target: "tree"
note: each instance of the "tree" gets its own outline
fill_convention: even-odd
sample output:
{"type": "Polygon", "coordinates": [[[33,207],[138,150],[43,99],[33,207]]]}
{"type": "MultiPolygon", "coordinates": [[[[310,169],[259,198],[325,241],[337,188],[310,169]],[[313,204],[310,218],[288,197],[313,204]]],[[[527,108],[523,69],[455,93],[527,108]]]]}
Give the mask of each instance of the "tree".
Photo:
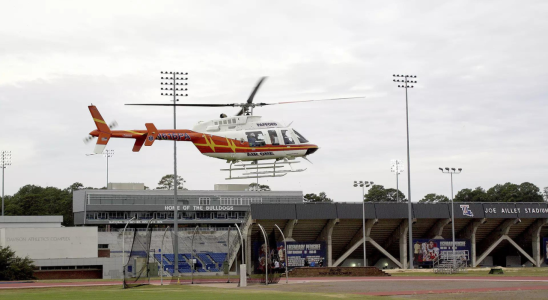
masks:
{"type": "Polygon", "coordinates": [[[15,252],[11,250],[9,246],[4,248],[5,247],[0,246],[0,281],[27,280],[31,279],[35,279],[33,275],[33,271],[35,267],[32,261],[28,257],[22,258],[15,256],[15,252]]]}
{"type": "Polygon", "coordinates": [[[304,197],[304,202],[309,203],[318,203],[322,202],[327,203],[331,203],[334,201],[333,200],[327,197],[325,192],[320,192],[319,195],[317,195],[313,193],[306,194],[304,197]]]}
{"type": "Polygon", "coordinates": [[[384,202],[388,200],[384,186],[380,185],[373,185],[364,196],[364,201],[367,202],[384,202]]]}
{"type": "Polygon", "coordinates": [[[79,182],[77,182],[73,183],[70,187],[69,185],[68,190],[72,193],[76,190],[78,190],[84,188],[84,185],[83,184],[79,182]]]}
{"type": "Polygon", "coordinates": [[[545,203],[546,202],[548,202],[548,187],[544,187],[543,195],[545,203]]]}
{"type": "Polygon", "coordinates": [[[387,201],[394,202],[407,202],[406,196],[399,190],[397,190],[393,188],[388,188],[390,189],[386,189],[386,195],[388,199],[387,201]]]}
{"type": "Polygon", "coordinates": [[[249,184],[248,190],[253,191],[271,191],[270,187],[267,185],[263,185],[255,183],[250,183],[252,184],[249,184]]]}
{"type": "MultiPolygon", "coordinates": [[[[169,174],[164,176],[163,176],[159,182],[158,183],[158,187],[155,189],[161,189],[172,190],[174,187],[174,176],[173,174],[169,174]]],[[[178,188],[176,189],[180,190],[184,189],[183,187],[183,183],[184,179],[180,176],[177,176],[177,180],[178,188]]]]}
{"type": "Polygon", "coordinates": [[[426,195],[418,202],[421,203],[438,203],[449,202],[450,200],[449,198],[443,195],[439,195],[434,193],[431,193],[426,195]]]}
{"type": "Polygon", "coordinates": [[[406,202],[407,200],[404,194],[400,191],[392,188],[386,189],[381,185],[373,185],[364,196],[364,202],[397,202],[398,197],[401,202],[406,202]]]}
{"type": "Polygon", "coordinates": [[[457,202],[487,202],[487,194],[483,188],[479,187],[478,187],[473,190],[471,189],[463,189],[458,192],[455,196],[454,201],[457,202]]]}
{"type": "Polygon", "coordinates": [[[525,182],[519,185],[520,197],[520,202],[543,202],[544,200],[539,188],[533,184],[528,182],[525,182]]]}
{"type": "Polygon", "coordinates": [[[503,185],[498,184],[494,186],[487,191],[487,201],[492,202],[543,202],[543,198],[540,192],[540,189],[531,183],[525,182],[519,185],[508,182],[503,185]]]}
{"type": "Polygon", "coordinates": [[[34,185],[25,185],[14,195],[6,199],[6,215],[63,215],[63,226],[73,226],[72,195],[73,186],[63,190],[53,187],[42,187],[34,185]]]}

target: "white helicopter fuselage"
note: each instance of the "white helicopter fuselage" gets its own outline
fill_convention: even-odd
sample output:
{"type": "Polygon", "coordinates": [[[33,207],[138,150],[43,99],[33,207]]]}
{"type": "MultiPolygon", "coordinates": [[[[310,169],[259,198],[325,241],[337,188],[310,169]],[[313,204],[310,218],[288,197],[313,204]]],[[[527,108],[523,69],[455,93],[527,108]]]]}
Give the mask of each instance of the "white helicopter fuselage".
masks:
{"type": "Polygon", "coordinates": [[[312,144],[291,127],[283,126],[280,122],[272,121],[263,121],[260,116],[234,116],[203,122],[198,122],[192,130],[195,132],[201,133],[204,138],[204,143],[194,143],[204,155],[230,161],[251,161],[271,159],[293,159],[297,157],[303,157],[316,151],[318,147],[312,144]]]}

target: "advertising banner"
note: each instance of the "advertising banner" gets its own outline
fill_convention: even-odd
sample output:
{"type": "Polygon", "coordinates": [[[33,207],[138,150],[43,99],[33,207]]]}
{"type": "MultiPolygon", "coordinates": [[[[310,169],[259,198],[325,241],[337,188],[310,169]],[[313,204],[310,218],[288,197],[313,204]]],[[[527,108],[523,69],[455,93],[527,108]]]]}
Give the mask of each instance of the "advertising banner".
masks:
{"type": "MultiPolygon", "coordinates": [[[[414,265],[421,266],[432,265],[434,261],[439,258],[444,259],[452,258],[453,254],[452,247],[452,240],[442,239],[413,239],[413,249],[414,255],[413,259],[414,265]]],[[[456,239],[455,242],[455,254],[457,258],[468,261],[470,260],[470,240],[456,239]]]]}
{"type": "Polygon", "coordinates": [[[543,238],[542,248],[541,252],[542,251],[544,252],[544,256],[546,264],[548,264],[548,238],[543,238]]]}
{"type": "Polygon", "coordinates": [[[301,267],[308,266],[312,267],[325,266],[326,252],[326,246],[325,242],[287,242],[287,249],[284,250],[284,242],[278,242],[278,254],[281,258],[284,257],[283,253],[287,250],[288,264],[288,268],[301,267]]]}

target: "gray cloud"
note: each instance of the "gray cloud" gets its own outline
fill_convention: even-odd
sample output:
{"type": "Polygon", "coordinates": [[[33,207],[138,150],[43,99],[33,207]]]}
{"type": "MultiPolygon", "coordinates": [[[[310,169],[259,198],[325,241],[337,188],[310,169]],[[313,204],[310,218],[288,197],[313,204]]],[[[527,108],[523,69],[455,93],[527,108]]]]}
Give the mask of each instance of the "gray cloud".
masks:
{"type": "MultiPolygon", "coordinates": [[[[257,101],[269,102],[365,95],[366,99],[321,103],[272,106],[255,111],[267,118],[289,123],[322,149],[309,158],[315,163],[305,172],[262,181],[277,189],[297,189],[312,192],[324,191],[338,201],[358,201],[359,193],[349,185],[352,180],[372,180],[387,186],[395,186],[395,176],[390,173],[390,159],[406,159],[405,108],[404,91],[392,83],[392,74],[403,71],[417,73],[419,83],[409,92],[413,200],[431,192],[449,194],[448,179],[436,169],[441,166],[460,166],[465,170],[455,181],[455,189],[478,186],[489,187],[497,183],[530,181],[540,187],[547,186],[548,164],[544,158],[548,149],[546,89],[547,42],[542,38],[548,26],[548,4],[542,1],[520,2],[516,1],[478,2],[472,1],[446,2],[430,1],[382,3],[347,1],[302,1],[280,2],[235,1],[79,2],[50,1],[29,3],[12,3],[0,12],[0,65],[2,69],[0,80],[0,149],[13,150],[13,165],[6,170],[6,193],[11,194],[26,183],[66,187],[76,180],[97,187],[105,185],[105,158],[83,155],[92,151],[93,145],[83,145],[82,140],[94,127],[86,106],[95,103],[107,121],[117,120],[122,129],[141,129],[145,122],[154,122],[159,129],[172,127],[171,108],[126,107],[125,103],[168,102],[159,95],[159,70],[185,70],[191,73],[189,102],[241,102],[247,98],[258,77],[270,75],[257,97],[257,101]]],[[[153,188],[162,175],[172,172],[172,143],[162,142],[132,154],[132,141],[112,140],[108,146],[117,152],[110,162],[111,181],[142,182],[153,188]]],[[[192,189],[210,189],[216,183],[224,182],[224,161],[203,157],[192,144],[179,143],[180,171],[192,189]]],[[[191,128],[195,122],[217,117],[221,112],[236,113],[232,109],[179,109],[178,128],[191,128]]],[[[400,176],[400,188],[406,192],[406,174],[400,176]]]]}

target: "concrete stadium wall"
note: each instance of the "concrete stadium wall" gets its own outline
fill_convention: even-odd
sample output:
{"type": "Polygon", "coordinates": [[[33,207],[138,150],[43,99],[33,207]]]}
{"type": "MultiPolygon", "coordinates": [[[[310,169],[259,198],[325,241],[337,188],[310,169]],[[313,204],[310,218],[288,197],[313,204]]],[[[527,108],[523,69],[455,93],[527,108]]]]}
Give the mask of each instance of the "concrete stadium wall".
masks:
{"type": "Polygon", "coordinates": [[[9,246],[15,252],[17,256],[25,257],[27,256],[32,259],[78,258],[96,258],[98,254],[98,233],[96,227],[63,227],[59,228],[4,228],[0,229],[0,245],[3,247],[9,246]]]}

